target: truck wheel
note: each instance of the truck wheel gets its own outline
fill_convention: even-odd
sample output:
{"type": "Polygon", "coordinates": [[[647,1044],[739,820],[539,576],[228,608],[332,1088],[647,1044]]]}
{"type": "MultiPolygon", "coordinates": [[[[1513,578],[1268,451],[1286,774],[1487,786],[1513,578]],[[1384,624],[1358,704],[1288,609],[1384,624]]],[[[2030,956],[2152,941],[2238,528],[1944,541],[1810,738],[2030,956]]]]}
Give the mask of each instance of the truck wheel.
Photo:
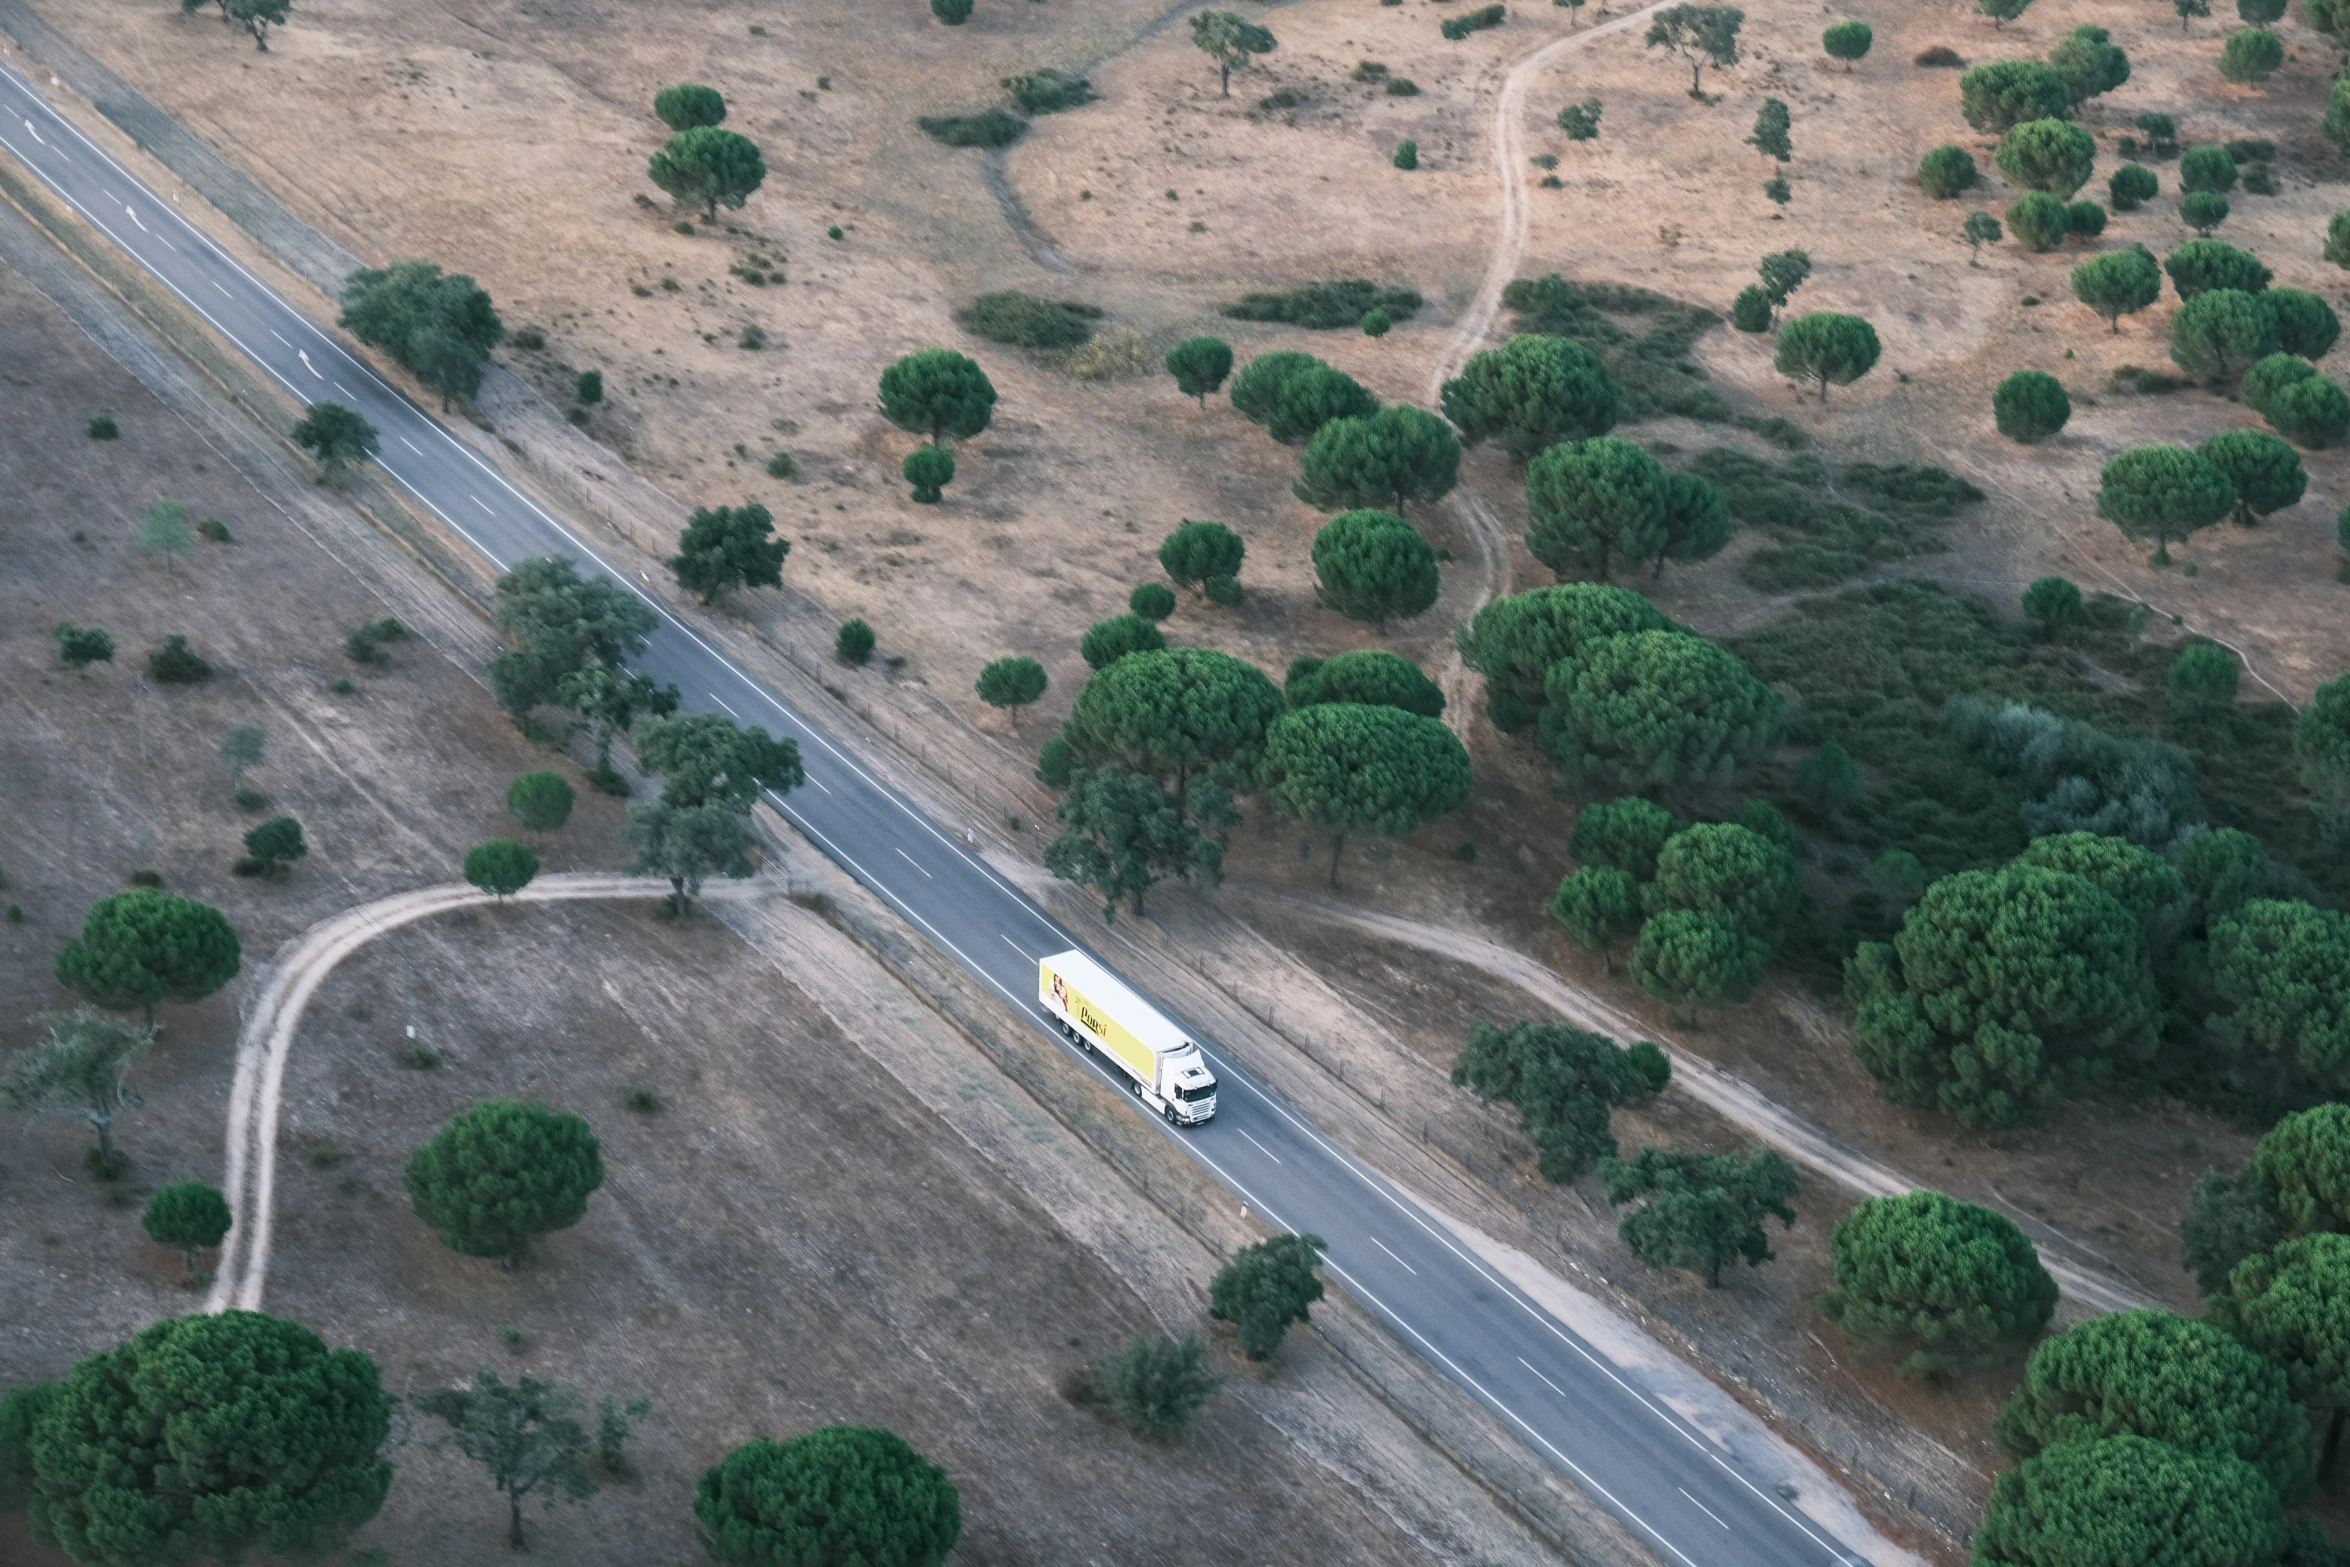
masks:
{"type": "Polygon", "coordinates": [[[1162,1116],[1169,1125],[1174,1126],[1181,1125],[1173,1105],[1162,1106],[1162,1116]]]}

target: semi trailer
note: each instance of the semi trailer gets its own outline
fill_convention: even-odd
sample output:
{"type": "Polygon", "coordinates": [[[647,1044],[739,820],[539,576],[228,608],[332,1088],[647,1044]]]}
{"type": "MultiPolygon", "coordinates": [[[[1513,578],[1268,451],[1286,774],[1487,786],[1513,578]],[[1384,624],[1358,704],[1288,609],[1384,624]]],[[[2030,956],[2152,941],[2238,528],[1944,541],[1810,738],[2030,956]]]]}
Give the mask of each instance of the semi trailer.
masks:
{"type": "Polygon", "coordinates": [[[1041,959],[1039,1000],[1071,1040],[1122,1076],[1131,1092],[1173,1125],[1198,1125],[1215,1115],[1217,1084],[1198,1047],[1182,1029],[1084,952],[1070,950],[1041,959]]]}

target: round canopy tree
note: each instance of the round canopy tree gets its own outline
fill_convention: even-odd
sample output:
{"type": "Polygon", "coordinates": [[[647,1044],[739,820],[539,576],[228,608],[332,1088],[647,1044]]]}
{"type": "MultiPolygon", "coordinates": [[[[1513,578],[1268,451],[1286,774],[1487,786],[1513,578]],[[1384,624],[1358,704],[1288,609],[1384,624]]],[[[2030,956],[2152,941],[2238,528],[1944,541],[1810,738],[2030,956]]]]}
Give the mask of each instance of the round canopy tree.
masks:
{"type": "Polygon", "coordinates": [[[526,887],[538,872],[539,862],[534,852],[525,845],[505,840],[489,840],[470,849],[463,860],[463,874],[470,884],[500,899],[510,896],[526,887]]]}
{"type": "Polygon", "coordinates": [[[588,1198],[603,1182],[598,1140],[579,1116],[516,1100],[488,1100],[458,1114],[410,1157],[404,1177],[415,1214],[438,1229],[443,1245],[464,1255],[504,1258],[510,1266],[521,1259],[534,1237],[574,1225],[585,1213],[588,1198]]]}
{"type": "Polygon", "coordinates": [[[1186,520],[1162,541],[1157,558],[1174,584],[1202,592],[1208,582],[1237,578],[1245,557],[1245,543],[1229,528],[1218,521],[1186,520]]]}
{"type": "Polygon", "coordinates": [[[1653,906],[1725,915],[1768,944],[1782,934],[1801,894],[1800,874],[1793,854],[1786,847],[1737,823],[1709,823],[1690,827],[1670,837],[1658,854],[1650,898],[1653,906]]]}
{"type": "Polygon", "coordinates": [[[1447,423],[1424,410],[1401,404],[1382,407],[1369,417],[1332,419],[1313,434],[1301,459],[1301,476],[1293,487],[1300,500],[1330,510],[1379,507],[1401,512],[1408,502],[1433,502],[1452,490],[1456,482],[1461,448],[1447,423]]]}
{"type": "Polygon", "coordinates": [[[1940,1110],[1969,1126],[2013,1124],[2057,1099],[2065,1074],[2097,1075],[2152,1048],[2159,1009],[2141,921],[2111,894],[2082,877],[2035,866],[2013,865],[1996,870],[1961,872],[1934,882],[1910,911],[1891,946],[1865,942],[1847,964],[1846,993],[1855,1006],[1856,1054],[1892,1103],[1940,1110]]]}
{"type": "Polygon", "coordinates": [[[2036,443],[2058,433],[2070,419],[2071,401],[2063,385],[2055,377],[2037,370],[2020,370],[2003,379],[1992,397],[1995,423],[2001,434],[2026,445],[2036,443]]]}
{"type": "Polygon", "coordinates": [[[2096,254],[2077,265],[2071,273],[2071,285],[2077,299],[2109,323],[2109,333],[2118,334],[2118,317],[2143,310],[2155,302],[2161,293],[2162,273],[2150,253],[2137,246],[2096,254]]]}
{"type": "Polygon", "coordinates": [[[1234,409],[1252,422],[1262,424],[1269,418],[1282,389],[1289,379],[1310,369],[1321,367],[1323,362],[1311,355],[1292,350],[1279,350],[1254,357],[1234,379],[1229,395],[1234,409]]]}
{"type": "Polygon", "coordinates": [[[880,412],[898,427],[927,437],[936,445],[949,435],[959,439],[973,437],[989,427],[997,392],[980,366],[968,357],[946,348],[930,348],[902,357],[883,372],[879,382],[880,412]]]}
{"type": "Polygon", "coordinates": [[[1961,112],[1975,131],[1997,135],[2020,123],[2050,118],[2069,118],[2073,97],[2064,79],[2048,66],[2038,61],[2000,60],[1970,69],[1960,77],[1961,112]]]}
{"type": "Polygon", "coordinates": [[[1674,1005],[1700,1009],[1742,1001],[1759,981],[1769,960],[1769,948],[1730,916],[1668,909],[1643,923],[1631,962],[1632,978],[1648,993],[1674,1005]]]}
{"type": "Polygon", "coordinates": [[[717,90],[701,84],[683,83],[664,88],[655,94],[653,112],[674,132],[682,132],[700,126],[717,126],[727,117],[727,106],[723,97],[717,90]]]}
{"type": "Polygon", "coordinates": [[[1334,835],[1330,879],[1333,888],[1347,835],[1364,831],[1399,837],[1464,805],[1470,781],[1470,762],[1458,738],[1440,721],[1390,707],[1332,703],[1297,709],[1276,720],[1266,731],[1259,781],[1268,804],[1285,814],[1328,830],[1334,835]]]}
{"type": "Polygon", "coordinates": [[[648,163],[648,177],[681,207],[703,206],[706,221],[714,223],[719,205],[739,210],[763,182],[766,170],[758,146],[741,134],[704,124],[675,133],[648,163]]]}
{"type": "Polygon", "coordinates": [[[1173,648],[1129,654],[1094,675],[1077,694],[1066,731],[1077,759],[1090,766],[1113,761],[1174,784],[1179,798],[1188,791],[1191,775],[1207,770],[1241,779],[1254,771],[1269,725],[1286,710],[1281,694],[1261,669],[1218,651],[1198,648],[1173,648]]]}
{"type": "Polygon", "coordinates": [[[2000,1354],[2037,1338],[2053,1313],[2059,1291],[2021,1230],[2003,1216],[1934,1191],[1865,1200],[1836,1224],[1831,1242],[1834,1289],[1818,1298],[1819,1311],[1847,1334],[1902,1355],[1901,1370],[1912,1377],[1936,1377],[1975,1369],[2000,1354]]]}
{"type": "Polygon", "coordinates": [[[246,1555],[323,1557],[341,1547],[382,1505],[394,1471],[381,1455],[390,1435],[390,1408],[374,1361],[354,1350],[330,1350],[305,1326],[235,1310],[156,1322],[117,1347],[80,1362],[58,1386],[31,1432],[31,1515],[36,1534],[83,1562],[117,1564],[180,1561],[194,1555],[235,1562],[246,1555]]]}
{"type": "Polygon", "coordinates": [[[1740,765],[1775,751],[1783,733],[1784,701],[1776,691],[1756,680],[1735,655],[1710,640],[1679,631],[1647,631],[1592,641],[1552,667],[1544,685],[1550,702],[1540,717],[1540,743],[1562,770],[1574,776],[1611,777],[1632,790],[1726,783],[1740,765]]]}
{"type": "Polygon", "coordinates": [[[2263,291],[2260,296],[2276,322],[2280,351],[2312,361],[2324,357],[2340,338],[2341,326],[2338,315],[2322,297],[2298,288],[2278,287],[2263,291]]]}
{"type": "Polygon", "coordinates": [[[86,918],[80,934],[61,950],[54,966],[57,980],[94,1005],[112,1010],[141,1010],[151,1025],[159,1001],[195,1002],[216,992],[240,971],[242,950],[233,929],[218,911],[199,902],[137,887],[99,900],[86,918]]]}
{"type": "Polygon", "coordinates": [[[2282,386],[2269,399],[2263,414],[2272,427],[2293,443],[2311,449],[2322,449],[2350,434],[2350,395],[2329,378],[2314,374],[2282,386]]]}
{"type": "Polygon", "coordinates": [[[1492,438],[1500,440],[1514,461],[1522,464],[1550,445],[1607,434],[1622,414],[1622,394],[1594,351],[1582,344],[1562,337],[1526,334],[1470,356],[1460,376],[1443,384],[1441,406],[1467,446],[1492,438]]]}
{"type": "Polygon", "coordinates": [[[2140,446],[2121,453],[2103,467],[2097,505],[2100,514],[2116,524],[2127,538],[2156,540],[2155,564],[2169,564],[2168,544],[2225,518],[2236,504],[2235,488],[2226,475],[2196,454],[2182,447],[2140,446]]]}
{"type": "Polygon", "coordinates": [[[2050,118],[2019,123],[2007,132],[1995,154],[1995,162],[2008,181],[2019,188],[2043,190],[2067,200],[2088,180],[2096,155],[2096,144],[2089,134],[2064,119],[2050,118]]]}
{"type": "Polygon", "coordinates": [[[572,786],[559,774],[544,769],[518,775],[509,787],[505,801],[508,813],[519,824],[532,832],[551,833],[560,830],[567,822],[576,800],[572,786]]]}
{"type": "Polygon", "coordinates": [[[1335,419],[1368,418],[1380,409],[1376,398],[1348,375],[1319,362],[1285,378],[1265,421],[1268,434],[1283,445],[1306,444],[1319,430],[1335,419]]]}
{"type": "Polygon", "coordinates": [[[1301,659],[1293,662],[1284,689],[1288,706],[1293,709],[1331,702],[1389,706],[1427,717],[1441,717],[1446,704],[1442,689],[1415,665],[1386,649],[1349,651],[1327,660],[1301,659]]]}
{"type": "Polygon", "coordinates": [[[1098,671],[1135,652],[1160,650],[1166,646],[1164,635],[1151,621],[1130,611],[1093,624],[1084,634],[1080,643],[1080,653],[1089,667],[1098,671]]]}
{"type": "Polygon", "coordinates": [[[1945,144],[1933,149],[1921,159],[1917,173],[1918,183],[1927,195],[1936,199],[1953,199],[1980,183],[1980,171],[1971,153],[1955,144],[1945,144]]]}
{"type": "Polygon", "coordinates": [[[2035,1347],[2026,1365],[2022,1383],[1994,1421],[1993,1436],[2010,1456],[2025,1461],[2056,1447],[2126,1434],[2158,1441],[2191,1453],[2239,1460],[2255,1467],[2278,1494],[2292,1501],[2307,1491],[2310,1480],[2308,1424],[2278,1367],[2219,1327],[2157,1308],[2093,1316],[2035,1347]]]}
{"type": "Polygon", "coordinates": [[[2267,432],[2237,427],[2216,433],[2197,448],[2197,455],[2225,475],[2236,489],[2235,521],[2250,527],[2271,513],[2295,505],[2306,491],[2307,477],[2298,455],[2288,443],[2267,432]]]}
{"type": "Polygon", "coordinates": [[[2323,1407],[2326,1429],[2322,1450],[2325,1463],[2338,1451],[2346,1416],[2350,1416],[2350,1236],[2327,1233],[2285,1241],[2271,1252],[2253,1254],[2234,1269],[2225,1291],[2211,1302],[2212,1318],[2249,1349],[2283,1371],[2294,1397],[2323,1407]]]}
{"type": "Polygon", "coordinates": [[[1823,404],[1830,384],[1849,385],[1873,368],[1881,349],[1872,325],[1860,317],[1829,312],[1812,312],[1796,319],[1781,330],[1774,356],[1774,366],[1782,375],[1817,383],[1823,404]]]}
{"type": "Polygon", "coordinates": [[[2272,280],[2271,270],[2251,255],[2216,239],[2200,238],[2179,245],[2162,263],[2182,301],[2214,289],[2230,289],[2254,295],[2264,291],[2272,280]]]}
{"type": "Polygon", "coordinates": [[[1648,452],[1632,442],[1608,435],[1549,447],[1528,464],[1526,486],[1529,522],[1525,538],[1533,555],[1562,579],[1571,570],[1586,571],[1605,581],[1617,557],[1636,562],[1661,554],[1667,541],[1672,492],[1670,477],[1648,452]]]}
{"type": "Polygon", "coordinates": [[[2170,357],[2185,371],[2215,384],[2233,383],[2262,358],[2281,350],[2276,314],[2264,296],[2223,288],[2200,292],[2174,312],[2170,326],[2170,357]]]}
{"type": "Polygon", "coordinates": [[[1829,25],[1822,34],[1822,47],[1831,58],[1845,62],[1848,74],[1852,63],[1865,57],[1873,44],[1873,31],[1866,22],[1845,21],[1829,25]]]}
{"type": "Polygon", "coordinates": [[[1586,805],[1575,816],[1568,839],[1568,853],[1582,864],[1609,867],[1623,871],[1641,884],[1655,880],[1663,848],[1684,826],[1665,808],[1637,795],[1586,805]]]}
{"type": "Polygon", "coordinates": [[[1403,519],[1383,510],[1361,509],[1341,513],[1318,530],[1312,549],[1319,602],[1351,619],[1372,621],[1383,628],[1389,619],[1417,616],[1436,602],[1440,583],[1435,554],[1424,538],[1403,519]]]}
{"type": "Polygon", "coordinates": [[[1539,588],[1493,600],[1480,609],[1460,639],[1464,663],[1485,678],[1487,711],[1504,732],[1515,732],[1533,723],[1547,702],[1546,681],[1551,668],[1596,639],[1635,632],[1672,629],[1672,623],[1644,596],[1625,589],[1593,584],[1571,584],[1539,588]]]}
{"type": "Polygon", "coordinates": [[[2289,1534],[2277,1496],[2252,1467],[2232,1458],[2199,1456],[2136,1435],[2054,1447],[1997,1479],[1972,1548],[1975,1567],[2258,1567],[2278,1561],[2289,1534]]]}
{"type": "Polygon", "coordinates": [[[880,1567],[939,1567],[960,1536],[959,1496],[948,1476],[892,1432],[870,1428],[832,1424],[783,1442],[760,1438],[738,1447],[702,1475],[693,1505],[702,1543],[712,1558],[728,1567],[868,1563],[880,1567]]]}
{"type": "Polygon", "coordinates": [[[1222,339],[1204,335],[1186,339],[1170,349],[1165,358],[1165,367],[1183,393],[1196,397],[1204,411],[1205,397],[1220,389],[1232,370],[1233,354],[1230,345],[1222,339]]]}

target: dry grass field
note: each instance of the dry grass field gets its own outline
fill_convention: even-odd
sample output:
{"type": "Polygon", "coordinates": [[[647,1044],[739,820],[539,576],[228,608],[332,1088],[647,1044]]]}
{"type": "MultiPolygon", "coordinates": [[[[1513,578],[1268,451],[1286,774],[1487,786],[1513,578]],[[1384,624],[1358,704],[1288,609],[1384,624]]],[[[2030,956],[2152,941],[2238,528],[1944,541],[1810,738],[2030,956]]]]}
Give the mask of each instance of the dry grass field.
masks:
{"type": "MultiPolygon", "coordinates": [[[[144,0],[35,0],[44,15],[336,239],[374,262],[421,255],[480,278],[512,327],[539,326],[548,346],[502,356],[553,397],[594,367],[610,391],[588,428],[686,507],[759,498],[794,542],[786,577],[837,616],[870,619],[903,670],[999,739],[1006,723],[969,696],[978,665],[1014,651],[1047,663],[1055,718],[1084,678],[1076,637],[1156,572],[1155,544],[1181,518],[1220,517],[1248,539],[1247,600],[1232,610],[1184,602],[1166,631],[1281,671],[1293,656],[1385,644],[1437,671],[1475,595],[1469,526],[1452,506],[1415,519],[1455,561],[1436,609],[1381,636],[1316,605],[1307,548],[1322,517],[1290,496],[1296,458],[1215,399],[1197,409],[1155,367],[1168,344],[1195,331],[1322,355],[1386,399],[1424,403],[1490,259],[1500,209],[1491,142],[1496,91],[1511,64],[1569,27],[1567,11],[1529,4],[1458,44],[1440,38],[1441,3],[1311,0],[1248,11],[1281,41],[1222,95],[1178,13],[1123,1],[985,0],[966,27],[941,28],[917,1],[792,12],[715,0],[621,9],[578,0],[454,0],[421,9],[306,2],[263,57],[214,22],[144,0]],[[721,87],[771,170],[747,208],[685,234],[644,178],[654,89],[687,78],[721,87]],[[912,441],[873,411],[873,378],[897,354],[936,342],[974,354],[1002,393],[994,427],[966,444],[944,505],[913,506],[896,471],[912,441]],[[964,333],[953,313],[980,291],[1014,287],[1102,308],[1102,341],[1130,346],[1144,373],[1098,378],[964,333]],[[1427,305],[1383,340],[1223,320],[1216,309],[1245,291],[1351,276],[1416,287],[1427,305]],[[915,116],[987,107],[1002,76],[1047,67],[1086,71],[1098,101],[1046,117],[999,154],[939,146],[915,116]],[[1364,60],[1418,84],[1413,97],[1358,78],[1364,60]],[[1390,167],[1400,137],[1418,141],[1418,171],[1390,167]],[[779,449],[799,465],[789,481],[764,472],[779,449]]],[[[1558,182],[1527,183],[1532,216],[1518,274],[1631,284],[1724,312],[1764,252],[1802,246],[1815,268],[1794,306],[1866,315],[1884,343],[1875,371],[1819,403],[1772,371],[1770,339],[1708,328],[1688,356],[1739,416],[1790,421],[1829,465],[1935,463],[1984,491],[1929,553],[1877,574],[1922,574],[2011,612],[2023,584],[2052,571],[2150,607],[2146,639],[2218,638],[2244,657],[2247,700],[2298,700],[2350,664],[2333,517],[2350,495],[2350,456],[2308,453],[2309,496],[2256,529],[2208,529],[2161,572],[2094,512],[2099,467],[2124,447],[2259,424],[2246,408],[2203,389],[2147,397],[2116,388],[2123,367],[2167,368],[2169,297],[2111,333],[2070,295],[2068,268],[2091,249],[2180,243],[2175,164],[2155,163],[2164,193],[2093,240],[2037,257],[2008,241],[1970,259],[1959,225],[2012,199],[1958,111],[1957,72],[1910,63],[1937,44],[1973,62],[2041,55],[2078,24],[2106,25],[2131,56],[2131,80],[2079,114],[2098,141],[2097,199],[2139,112],[2173,114],[2187,143],[2272,139],[2278,194],[2238,194],[2220,238],[2257,252],[2283,282],[2343,301],[2341,274],[2318,253],[2346,168],[2317,132],[2335,52],[2294,14],[2279,24],[2288,63],[2264,88],[2231,87],[2215,69],[2225,23],[2088,0],[2041,0],[2006,28],[1941,0],[1924,7],[1751,5],[1738,67],[1706,73],[1707,102],[1635,26],[1560,52],[1532,84],[1519,134],[1558,182]],[[1990,389],[2026,366],[2059,376],[2076,409],[2061,437],[2024,448],[1992,429],[1990,389]],[[1743,142],[1766,94],[1793,111],[1792,201],[1778,210],[1760,188],[1776,166],[1743,142]],[[1920,154],[1947,141],[1974,151],[1987,183],[1962,201],[1929,200],[1911,178],[1920,154]],[[1850,72],[1820,53],[1820,26],[1849,15],[1875,28],[1874,50],[1850,72]],[[1562,103],[1603,100],[1601,137],[1570,144],[1553,125],[1562,103]]],[[[1836,1006],[1790,981],[1684,1039],[1891,1165],[2021,1213],[2089,1250],[2150,1296],[2186,1304],[2173,1225],[2188,1184],[2242,1157],[2248,1129],[2158,1098],[2076,1105],[2052,1129],[1977,1138],[1885,1107],[1854,1063],[1836,1006]]],[[[1572,809],[1531,747],[1460,714],[1480,772],[1470,809],[1387,852],[1349,854],[1348,899],[1489,935],[1628,1005],[1638,998],[1543,926],[1572,809]]],[[[1247,906],[1250,920],[1395,1018],[1435,1062],[1489,985],[1423,954],[1342,940],[1247,906]]],[[[1801,1346],[1833,1213],[1810,1211],[1779,1266],[1716,1298],[1612,1267],[1618,1286],[1728,1344],[1743,1330],[1801,1346]]],[[[1785,621],[1795,598],[1748,585],[1745,538],[1717,560],[1643,585],[1674,618],[1725,637],[1785,621]]],[[[1933,1397],[1879,1371],[1850,1372],[1821,1345],[1814,1366],[1986,1467],[1991,1380],[1933,1397]]],[[[1304,894],[1320,890],[1319,844],[1256,820],[1233,839],[1233,872],[1304,894]]],[[[1662,450],[1785,454],[1736,426],[1660,417],[1626,432],[1662,450]]],[[[1520,481],[1497,452],[1477,451],[1461,473],[1512,533],[1524,523],[1520,481]]],[[[1513,540],[1498,589],[1550,580],[1513,540]]],[[[1032,721],[1001,764],[1015,778],[1044,724],[1032,721]]],[[[486,722],[478,755],[517,743],[486,722]]]]}

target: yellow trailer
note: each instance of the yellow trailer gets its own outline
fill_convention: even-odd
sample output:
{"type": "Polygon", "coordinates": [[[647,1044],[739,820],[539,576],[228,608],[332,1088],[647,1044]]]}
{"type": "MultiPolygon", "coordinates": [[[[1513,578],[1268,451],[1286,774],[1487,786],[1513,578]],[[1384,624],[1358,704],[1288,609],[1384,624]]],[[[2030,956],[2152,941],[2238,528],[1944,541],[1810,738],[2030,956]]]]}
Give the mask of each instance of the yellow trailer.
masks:
{"type": "Polygon", "coordinates": [[[1105,1060],[1125,1077],[1132,1091],[1173,1124],[1196,1125],[1216,1113],[1216,1080],[1207,1068],[1198,1046],[1174,1023],[1099,963],[1080,951],[1070,950],[1041,959],[1039,1001],[1075,1043],[1105,1060]]]}

